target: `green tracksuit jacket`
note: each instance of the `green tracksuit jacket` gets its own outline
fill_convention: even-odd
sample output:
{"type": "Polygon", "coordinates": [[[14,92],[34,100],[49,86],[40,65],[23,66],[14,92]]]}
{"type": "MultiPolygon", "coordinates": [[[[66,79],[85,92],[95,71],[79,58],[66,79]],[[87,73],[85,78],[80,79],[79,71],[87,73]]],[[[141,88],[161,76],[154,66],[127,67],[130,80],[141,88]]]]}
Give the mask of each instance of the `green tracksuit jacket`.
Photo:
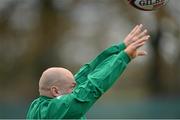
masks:
{"type": "Polygon", "coordinates": [[[31,105],[27,114],[27,119],[60,119],[76,118],[77,119],[84,119],[86,113],[98,99],[104,93],[109,89],[122,73],[126,67],[130,60],[129,56],[124,52],[125,46],[123,42],[122,44],[113,46],[105,50],[93,60],[89,63],[84,65],[75,75],[75,79],[77,83],[77,85],[71,94],[63,95],[56,98],[50,98],[45,96],[41,96],[33,101],[31,105]]]}

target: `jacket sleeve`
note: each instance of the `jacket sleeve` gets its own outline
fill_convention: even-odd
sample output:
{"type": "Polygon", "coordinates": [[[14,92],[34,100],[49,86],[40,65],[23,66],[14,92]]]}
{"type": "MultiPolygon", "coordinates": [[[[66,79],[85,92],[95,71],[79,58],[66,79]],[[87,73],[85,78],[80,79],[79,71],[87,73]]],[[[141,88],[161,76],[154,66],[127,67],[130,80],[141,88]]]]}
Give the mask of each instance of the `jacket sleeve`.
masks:
{"type": "Polygon", "coordinates": [[[111,47],[106,49],[101,53],[94,59],[80,68],[80,69],[75,75],[75,79],[77,83],[77,85],[78,85],[86,81],[88,79],[83,79],[88,77],[86,76],[91,72],[103,61],[109,57],[112,57],[110,56],[118,54],[123,50],[126,48],[126,47],[124,43],[120,43],[122,44],[111,46],[111,47]]]}
{"type": "Polygon", "coordinates": [[[72,94],[68,94],[70,95],[65,95],[58,99],[55,99],[56,103],[55,107],[52,108],[58,108],[52,113],[55,113],[62,116],[59,117],[62,118],[78,118],[82,117],[97,100],[100,96],[110,88],[117,79],[123,72],[130,61],[130,59],[127,54],[123,51],[122,51],[118,54],[116,54],[112,55],[106,59],[103,60],[101,64],[100,62],[95,69],[91,73],[87,75],[87,80],[76,87],[72,94]],[[59,114],[57,113],[58,111],[59,113],[59,114]]]}

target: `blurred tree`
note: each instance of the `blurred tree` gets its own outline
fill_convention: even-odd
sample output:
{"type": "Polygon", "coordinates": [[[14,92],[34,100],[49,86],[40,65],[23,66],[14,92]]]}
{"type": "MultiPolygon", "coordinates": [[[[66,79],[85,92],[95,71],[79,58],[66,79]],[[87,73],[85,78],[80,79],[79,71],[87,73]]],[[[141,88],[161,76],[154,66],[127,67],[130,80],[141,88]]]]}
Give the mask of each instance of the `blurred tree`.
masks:
{"type": "MultiPolygon", "coordinates": [[[[21,34],[19,34],[17,29],[12,28],[10,18],[17,8],[17,6],[22,6],[21,4],[27,0],[23,1],[10,1],[6,7],[1,11],[0,27],[1,27],[0,31],[1,39],[1,45],[10,43],[12,44],[12,48],[16,48],[17,43],[23,42],[17,39],[24,35],[30,35],[30,39],[24,39],[27,46],[25,50],[24,48],[23,54],[17,57],[7,66],[8,62],[4,61],[4,64],[1,60],[1,78],[2,78],[1,82],[3,86],[6,85],[7,90],[7,85],[11,88],[17,87],[19,91],[19,95],[22,94],[30,99],[32,97],[25,91],[31,91],[31,94],[33,97],[37,90],[37,85],[38,79],[43,70],[51,66],[56,66],[61,64],[59,58],[58,60],[57,53],[55,47],[56,43],[61,41],[60,39],[61,37],[68,27],[68,19],[63,12],[55,8],[54,1],[52,0],[41,0],[35,1],[35,7],[40,8],[35,10],[39,15],[39,21],[35,21],[34,25],[37,25],[34,29],[26,31],[21,31],[21,34]],[[28,85],[28,89],[23,88],[27,90],[22,91],[22,83],[24,87],[28,85]],[[2,38],[6,38],[3,43],[2,38]],[[32,79],[36,82],[32,84],[32,79]],[[13,81],[14,85],[8,81],[13,81]],[[34,91],[30,90],[35,87],[34,91]]],[[[8,59],[6,54],[2,54],[1,58],[5,60],[8,59]]],[[[1,53],[4,51],[2,49],[1,53]]],[[[14,54],[13,52],[9,54],[14,54]]],[[[20,43],[18,46],[20,47],[20,43]]],[[[5,91],[8,92],[8,90],[5,91]]],[[[19,52],[21,51],[16,51],[19,52]]]]}
{"type": "MultiPolygon", "coordinates": [[[[162,49],[160,49],[160,45],[161,46],[167,47],[164,49],[173,49],[169,46],[165,46],[166,42],[164,39],[164,36],[166,37],[168,36],[163,35],[167,32],[170,34],[174,35],[177,40],[179,39],[179,37],[177,33],[179,33],[179,26],[177,21],[171,14],[168,10],[167,8],[163,8],[159,10],[158,10],[155,15],[157,27],[156,31],[153,32],[152,35],[151,45],[153,50],[153,56],[151,65],[152,65],[149,72],[149,81],[147,85],[149,86],[151,95],[155,96],[173,94],[180,94],[178,93],[177,92],[177,88],[179,88],[179,80],[177,76],[179,71],[179,67],[174,67],[177,65],[179,65],[179,59],[178,61],[177,57],[171,58],[170,57],[168,61],[165,61],[165,58],[163,58],[163,54],[165,54],[165,56],[168,56],[167,53],[163,53],[162,49]],[[166,21],[164,25],[164,22],[166,19],[172,23],[167,24],[166,21]],[[171,28],[171,24],[173,23],[175,27],[174,30],[171,28]],[[167,62],[169,61],[173,62],[173,65],[167,62]]],[[[179,51],[174,52],[175,56],[179,56],[178,53],[180,53],[179,51]]],[[[175,42],[175,46],[179,42],[177,41],[170,40],[168,41],[175,42]]]]}

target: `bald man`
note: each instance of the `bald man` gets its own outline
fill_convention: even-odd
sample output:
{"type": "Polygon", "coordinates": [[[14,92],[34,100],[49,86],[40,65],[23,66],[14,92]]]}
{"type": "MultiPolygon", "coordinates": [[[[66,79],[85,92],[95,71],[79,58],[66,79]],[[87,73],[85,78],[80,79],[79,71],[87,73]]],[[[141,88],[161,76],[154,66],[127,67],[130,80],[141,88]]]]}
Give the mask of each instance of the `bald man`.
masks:
{"type": "Polygon", "coordinates": [[[71,93],[73,89],[76,85],[76,82],[75,82],[73,74],[68,70],[64,68],[63,68],[53,67],[55,68],[50,68],[48,69],[44,72],[43,73],[40,79],[39,84],[39,90],[40,96],[47,96],[52,98],[55,97],[62,95],[71,93]]]}
{"type": "Polygon", "coordinates": [[[123,72],[130,61],[134,58],[140,56],[146,55],[146,51],[137,50],[146,43],[150,36],[147,34],[147,30],[143,28],[143,24],[136,26],[128,35],[125,39],[124,42],[118,45],[115,45],[105,50],[93,60],[89,63],[84,65],[74,76],[70,71],[64,68],[60,68],[56,67],[47,69],[42,75],[39,82],[39,90],[40,96],[32,102],[32,103],[27,114],[27,119],[69,119],[67,118],[76,119],[84,119],[86,113],[99,98],[108,90],[123,72]]]}

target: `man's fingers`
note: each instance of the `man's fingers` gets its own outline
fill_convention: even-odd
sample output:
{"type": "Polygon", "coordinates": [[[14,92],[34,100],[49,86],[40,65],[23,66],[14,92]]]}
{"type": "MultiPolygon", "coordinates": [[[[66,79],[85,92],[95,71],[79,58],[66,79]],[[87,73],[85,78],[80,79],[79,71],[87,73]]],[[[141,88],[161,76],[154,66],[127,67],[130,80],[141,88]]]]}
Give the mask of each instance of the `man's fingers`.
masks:
{"type": "Polygon", "coordinates": [[[143,56],[147,55],[147,52],[145,51],[137,51],[136,56],[143,56]]]}
{"type": "Polygon", "coordinates": [[[137,28],[132,34],[132,36],[136,36],[138,34],[142,31],[143,25],[141,23],[137,28]]]}
{"type": "Polygon", "coordinates": [[[136,25],[130,33],[131,34],[133,34],[139,26],[140,25],[136,25]]]}
{"type": "Polygon", "coordinates": [[[142,42],[138,44],[135,46],[136,48],[137,49],[143,46],[146,42],[145,40],[144,42],[142,42]]]}
{"type": "Polygon", "coordinates": [[[136,45],[140,43],[144,42],[148,40],[150,36],[148,35],[145,36],[135,41],[134,44],[136,45]]]}
{"type": "Polygon", "coordinates": [[[139,38],[139,39],[143,37],[147,34],[147,29],[146,29],[143,31],[138,35],[137,34],[137,38],[139,38]]]}
{"type": "Polygon", "coordinates": [[[135,48],[137,49],[142,46],[146,43],[150,36],[148,35],[144,37],[134,43],[135,48]]]}
{"type": "Polygon", "coordinates": [[[143,30],[143,26],[141,23],[140,25],[136,25],[133,29],[128,35],[124,41],[125,41],[126,46],[128,46],[135,43],[136,44],[137,44],[144,41],[146,38],[147,37],[145,37],[147,33],[147,29],[143,30]]]}

